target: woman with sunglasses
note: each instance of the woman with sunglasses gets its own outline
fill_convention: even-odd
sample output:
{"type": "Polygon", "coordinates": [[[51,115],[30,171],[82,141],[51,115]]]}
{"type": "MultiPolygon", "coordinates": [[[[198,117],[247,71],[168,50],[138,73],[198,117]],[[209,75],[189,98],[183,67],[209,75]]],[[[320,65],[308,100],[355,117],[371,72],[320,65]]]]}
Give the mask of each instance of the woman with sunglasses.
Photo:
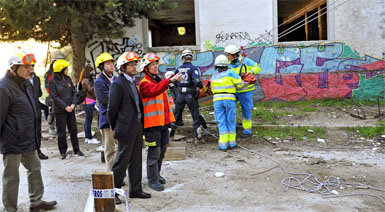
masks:
{"type": "Polygon", "coordinates": [[[59,59],[53,65],[54,73],[54,77],[49,80],[49,84],[50,96],[52,97],[54,104],[54,110],[56,118],[56,122],[58,133],[58,145],[61,157],[61,159],[65,159],[67,155],[67,147],[68,149],[66,138],[66,127],[68,128],[74,153],[80,156],[85,156],[80,150],[77,135],[78,131],[77,130],[75,112],[76,97],[76,93],[75,88],[70,77],[67,76],[68,72],[68,68],[70,64],[65,60],[59,59]]]}
{"type": "Polygon", "coordinates": [[[177,74],[168,79],[161,79],[158,75],[159,57],[152,53],[144,56],[141,60],[140,69],[145,75],[139,84],[139,90],[144,106],[144,127],[145,143],[148,147],[147,164],[147,170],[148,186],[152,189],[158,191],[164,190],[164,185],[166,181],[160,174],[162,163],[167,147],[169,140],[169,136],[168,127],[170,123],[175,121],[174,115],[168,100],[167,90],[169,83],[182,80],[182,75],[177,74]]]}

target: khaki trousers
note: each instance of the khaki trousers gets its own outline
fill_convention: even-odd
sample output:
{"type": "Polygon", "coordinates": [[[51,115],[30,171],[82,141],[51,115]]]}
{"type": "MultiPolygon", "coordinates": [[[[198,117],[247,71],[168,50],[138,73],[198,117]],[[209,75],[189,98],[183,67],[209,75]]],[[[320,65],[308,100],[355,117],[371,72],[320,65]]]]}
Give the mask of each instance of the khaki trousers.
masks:
{"type": "Polygon", "coordinates": [[[105,129],[101,129],[102,141],[104,144],[104,154],[107,167],[107,170],[110,171],[112,170],[112,167],[115,161],[116,150],[115,139],[113,138],[113,134],[109,128],[103,128],[105,129]]]}
{"type": "Polygon", "coordinates": [[[3,161],[4,169],[2,181],[3,180],[2,200],[6,211],[11,212],[17,212],[17,205],[19,185],[19,167],[21,162],[27,170],[28,188],[30,203],[30,207],[34,207],[40,204],[44,191],[44,187],[41,174],[41,164],[36,151],[20,154],[3,154],[3,161]]]}

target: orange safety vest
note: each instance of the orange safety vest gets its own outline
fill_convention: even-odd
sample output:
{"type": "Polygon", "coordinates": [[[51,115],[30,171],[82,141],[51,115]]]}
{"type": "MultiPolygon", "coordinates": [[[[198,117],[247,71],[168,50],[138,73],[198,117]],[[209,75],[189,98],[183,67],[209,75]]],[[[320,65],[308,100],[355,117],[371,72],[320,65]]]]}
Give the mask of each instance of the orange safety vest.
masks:
{"type": "MultiPolygon", "coordinates": [[[[147,128],[159,126],[164,126],[165,124],[164,108],[163,91],[163,93],[162,93],[155,97],[147,98],[142,98],[143,103],[144,117],[144,128],[147,128]]],[[[173,113],[169,102],[167,101],[166,101],[168,105],[169,111],[169,116],[170,122],[175,122],[174,114],[173,113]]],[[[140,83],[145,82],[143,81],[151,82],[145,78],[143,78],[139,84],[139,94],[140,92],[140,83]]],[[[166,96],[168,100],[168,96],[166,92],[166,96]]]]}

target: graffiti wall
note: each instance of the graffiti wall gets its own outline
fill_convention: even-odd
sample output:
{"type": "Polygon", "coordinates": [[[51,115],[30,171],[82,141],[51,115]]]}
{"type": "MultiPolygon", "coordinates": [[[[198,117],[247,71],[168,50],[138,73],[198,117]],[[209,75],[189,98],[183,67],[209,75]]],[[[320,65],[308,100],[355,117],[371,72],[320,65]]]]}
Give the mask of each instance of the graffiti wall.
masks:
{"type": "MultiPolygon", "coordinates": [[[[366,55],[361,57],[358,52],[353,51],[349,46],[341,42],[332,42],[330,43],[320,43],[308,45],[270,45],[252,44],[244,50],[249,58],[259,63],[262,70],[257,76],[258,80],[256,87],[254,96],[256,100],[263,101],[275,100],[282,101],[290,101],[305,100],[327,98],[353,98],[363,100],[374,100],[381,91],[385,90],[384,71],[385,73],[385,61],[377,58],[366,55]]],[[[199,52],[195,52],[193,62],[194,65],[199,67],[204,78],[210,78],[214,71],[214,60],[216,56],[223,53],[223,47],[218,47],[208,41],[205,44],[207,51],[199,52]]],[[[173,59],[169,54],[164,56],[163,63],[160,67],[160,72],[173,71],[182,64],[181,53],[173,55],[173,59]]]]}

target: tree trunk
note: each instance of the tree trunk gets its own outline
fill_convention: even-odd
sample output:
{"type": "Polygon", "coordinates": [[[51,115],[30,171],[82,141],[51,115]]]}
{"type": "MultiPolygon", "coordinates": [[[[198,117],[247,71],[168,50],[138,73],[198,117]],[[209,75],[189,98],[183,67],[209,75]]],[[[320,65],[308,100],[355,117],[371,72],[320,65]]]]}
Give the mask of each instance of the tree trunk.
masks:
{"type": "Polygon", "coordinates": [[[85,55],[86,41],[86,37],[83,30],[75,30],[73,29],[71,33],[72,44],[73,56],[73,64],[72,68],[73,70],[72,75],[72,79],[75,85],[77,83],[80,75],[81,71],[85,65],[86,61],[85,55]]]}

